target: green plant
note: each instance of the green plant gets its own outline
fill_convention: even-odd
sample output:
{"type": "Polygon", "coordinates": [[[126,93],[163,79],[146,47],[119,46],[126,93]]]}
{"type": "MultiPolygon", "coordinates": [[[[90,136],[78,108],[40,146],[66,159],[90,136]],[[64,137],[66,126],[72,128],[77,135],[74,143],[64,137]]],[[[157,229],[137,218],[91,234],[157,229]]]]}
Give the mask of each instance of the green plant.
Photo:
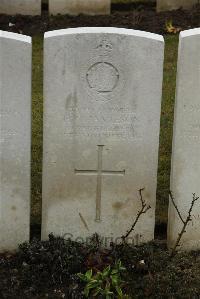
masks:
{"type": "Polygon", "coordinates": [[[175,27],[173,24],[172,20],[167,20],[165,24],[165,28],[167,33],[177,34],[178,33],[182,30],[181,29],[180,27],[175,27]]]}
{"type": "Polygon", "coordinates": [[[92,269],[89,270],[84,274],[79,273],[78,276],[82,281],[86,283],[86,285],[84,289],[84,295],[87,299],[90,295],[93,298],[99,296],[104,296],[102,297],[107,299],[118,298],[124,298],[125,296],[123,295],[122,288],[123,282],[121,278],[121,273],[127,269],[122,266],[122,264],[120,260],[119,260],[115,263],[114,267],[109,266],[105,268],[102,272],[98,272],[94,275],[92,269]]]}

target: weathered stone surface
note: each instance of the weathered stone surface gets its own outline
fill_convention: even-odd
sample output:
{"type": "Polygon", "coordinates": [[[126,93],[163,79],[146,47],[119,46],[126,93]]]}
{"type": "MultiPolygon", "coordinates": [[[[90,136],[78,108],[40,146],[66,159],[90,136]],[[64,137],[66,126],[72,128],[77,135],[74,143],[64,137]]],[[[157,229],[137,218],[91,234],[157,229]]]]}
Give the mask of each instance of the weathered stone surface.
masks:
{"type": "Polygon", "coordinates": [[[117,238],[126,232],[131,226],[140,207],[138,189],[145,187],[144,198],[151,206],[151,210],[141,218],[132,237],[135,242],[150,241],[154,236],[154,232],[157,172],[161,95],[163,63],[163,51],[164,45],[162,36],[144,32],[115,28],[79,28],[49,32],[45,34],[44,77],[45,102],[44,107],[44,146],[43,169],[43,216],[42,235],[44,239],[52,232],[57,235],[62,235],[85,238],[96,232],[105,238],[117,238]]]}
{"type": "Polygon", "coordinates": [[[187,9],[191,9],[194,5],[198,3],[198,0],[157,0],[157,11],[166,11],[175,10],[180,8],[187,9]]]}
{"type": "Polygon", "coordinates": [[[29,240],[30,212],[30,155],[31,133],[31,38],[23,35],[0,31],[0,251],[16,249],[19,243],[29,240]]]}
{"type": "Polygon", "coordinates": [[[78,15],[79,14],[97,15],[101,15],[110,14],[111,0],[49,0],[49,13],[53,15],[62,14],[78,15]]]}
{"type": "MultiPolygon", "coordinates": [[[[175,200],[184,219],[187,217],[187,211],[189,210],[192,199],[192,193],[200,194],[200,186],[199,182],[200,174],[200,161],[199,157],[200,151],[200,119],[199,115],[200,111],[200,29],[196,29],[192,30],[184,31],[180,34],[179,55],[178,62],[177,85],[176,102],[175,111],[174,130],[171,179],[171,189],[173,192],[175,200]]],[[[187,229],[187,231],[183,236],[181,249],[193,249],[200,248],[200,202],[196,202],[192,217],[192,221],[187,229]]],[[[183,225],[179,219],[174,207],[170,203],[169,210],[168,243],[169,247],[172,247],[183,225]]]]}
{"type": "Polygon", "coordinates": [[[41,0],[0,0],[0,13],[4,14],[13,15],[19,14],[24,15],[40,15],[41,13],[41,0]]]}

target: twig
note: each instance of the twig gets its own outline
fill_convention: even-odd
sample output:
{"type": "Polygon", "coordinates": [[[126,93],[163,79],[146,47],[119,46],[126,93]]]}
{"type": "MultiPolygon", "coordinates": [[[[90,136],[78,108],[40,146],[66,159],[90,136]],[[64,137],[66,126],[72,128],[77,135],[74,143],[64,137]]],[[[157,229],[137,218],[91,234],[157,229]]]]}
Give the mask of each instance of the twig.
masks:
{"type": "Polygon", "coordinates": [[[193,198],[191,203],[190,208],[188,212],[188,215],[185,221],[184,220],[180,213],[180,212],[176,204],[175,203],[171,190],[170,192],[170,197],[172,201],[172,203],[176,210],[183,224],[182,230],[181,231],[178,235],[178,237],[174,246],[171,250],[171,252],[170,256],[172,257],[176,254],[176,250],[178,246],[179,248],[180,241],[183,235],[186,231],[186,228],[189,222],[192,221],[192,217],[191,215],[195,202],[200,198],[195,196],[197,195],[194,192],[193,194],[193,198]]]}
{"type": "Polygon", "coordinates": [[[184,224],[184,221],[180,213],[176,204],[175,205],[175,201],[172,193],[170,190],[169,195],[170,197],[174,207],[175,207],[176,210],[179,217],[183,224],[184,224]]]}
{"type": "Polygon", "coordinates": [[[133,232],[138,221],[141,215],[146,213],[151,207],[150,204],[148,207],[144,199],[143,198],[142,191],[143,193],[144,188],[143,188],[139,190],[139,198],[141,202],[141,208],[138,212],[135,220],[133,224],[129,230],[127,231],[125,235],[121,237],[122,241],[125,242],[128,237],[131,233],[132,232],[133,232]]]}

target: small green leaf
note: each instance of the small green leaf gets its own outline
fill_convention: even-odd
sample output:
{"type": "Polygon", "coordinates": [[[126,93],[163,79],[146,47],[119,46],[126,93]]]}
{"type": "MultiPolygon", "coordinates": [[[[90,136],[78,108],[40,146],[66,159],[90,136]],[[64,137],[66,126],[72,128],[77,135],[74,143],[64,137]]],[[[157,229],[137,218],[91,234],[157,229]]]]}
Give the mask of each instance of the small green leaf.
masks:
{"type": "Polygon", "coordinates": [[[110,265],[104,269],[102,274],[103,276],[104,277],[108,276],[110,273],[111,269],[110,265]]]}
{"type": "Polygon", "coordinates": [[[89,281],[88,280],[85,274],[79,273],[77,275],[80,279],[81,280],[85,282],[89,281]]]}
{"type": "Polygon", "coordinates": [[[113,275],[111,278],[112,282],[113,285],[117,285],[119,282],[118,276],[117,275],[113,275]]]}
{"type": "Polygon", "coordinates": [[[96,288],[98,285],[98,281],[97,280],[93,280],[91,281],[87,284],[87,288],[92,289],[92,288],[96,288]]]}
{"type": "Polygon", "coordinates": [[[101,287],[97,287],[97,289],[94,293],[93,296],[97,296],[97,295],[102,293],[103,289],[101,287]]]}
{"type": "Polygon", "coordinates": [[[91,269],[87,271],[85,275],[88,280],[90,280],[92,276],[92,269],[91,269]]]}
{"type": "Polygon", "coordinates": [[[90,290],[86,287],[85,287],[84,291],[84,295],[87,299],[88,298],[90,290]]]}
{"type": "Polygon", "coordinates": [[[115,288],[117,292],[117,294],[118,294],[121,299],[123,295],[123,293],[120,287],[119,286],[115,286],[117,287],[115,288]]]}
{"type": "Polygon", "coordinates": [[[112,269],[111,275],[118,274],[120,272],[116,269],[114,269],[113,271],[112,269]]]}

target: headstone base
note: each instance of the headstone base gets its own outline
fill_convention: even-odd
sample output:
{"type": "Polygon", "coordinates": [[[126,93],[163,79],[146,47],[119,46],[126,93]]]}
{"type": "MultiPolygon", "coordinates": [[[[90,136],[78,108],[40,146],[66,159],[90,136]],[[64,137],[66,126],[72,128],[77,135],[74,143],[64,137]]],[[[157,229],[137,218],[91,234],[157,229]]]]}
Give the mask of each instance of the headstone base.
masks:
{"type": "Polygon", "coordinates": [[[194,5],[198,3],[198,1],[196,0],[157,0],[157,11],[159,12],[163,11],[167,11],[176,10],[181,8],[186,9],[191,9],[194,5]]]}
{"type": "Polygon", "coordinates": [[[64,14],[75,15],[83,14],[92,15],[103,15],[110,14],[111,1],[109,0],[49,0],[49,11],[50,15],[64,14]]]}

